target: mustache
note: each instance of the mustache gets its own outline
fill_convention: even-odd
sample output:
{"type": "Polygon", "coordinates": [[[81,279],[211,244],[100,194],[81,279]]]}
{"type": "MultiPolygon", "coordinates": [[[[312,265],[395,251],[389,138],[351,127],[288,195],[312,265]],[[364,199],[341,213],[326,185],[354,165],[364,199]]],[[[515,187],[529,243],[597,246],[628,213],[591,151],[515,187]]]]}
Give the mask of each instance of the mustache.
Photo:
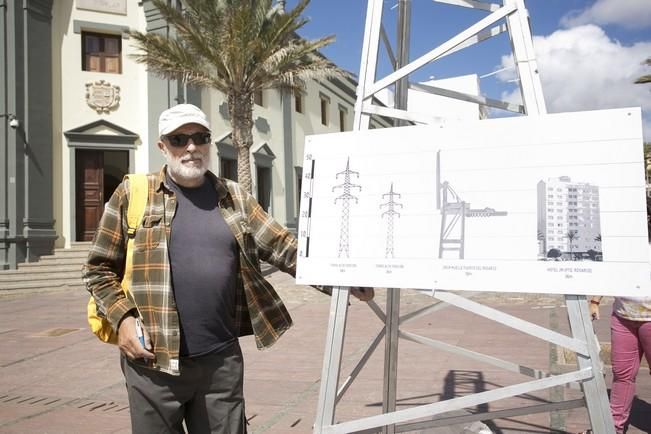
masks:
{"type": "Polygon", "coordinates": [[[203,161],[204,157],[200,152],[195,152],[188,155],[183,156],[181,159],[182,162],[188,161],[194,159],[198,159],[203,161]]]}

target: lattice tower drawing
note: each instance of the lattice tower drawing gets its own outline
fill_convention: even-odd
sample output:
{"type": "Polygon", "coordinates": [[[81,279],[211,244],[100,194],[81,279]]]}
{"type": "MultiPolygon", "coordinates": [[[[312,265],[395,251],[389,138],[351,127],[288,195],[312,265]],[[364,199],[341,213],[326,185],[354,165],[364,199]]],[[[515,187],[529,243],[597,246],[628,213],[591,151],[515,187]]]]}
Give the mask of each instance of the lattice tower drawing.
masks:
{"type": "Polygon", "coordinates": [[[381,217],[387,217],[387,230],[385,254],[385,258],[394,258],[394,217],[400,217],[400,213],[395,210],[398,209],[403,208],[403,205],[394,200],[398,199],[402,196],[398,193],[394,192],[394,188],[393,183],[391,183],[390,192],[382,195],[382,199],[388,198],[388,202],[381,204],[380,209],[386,206],[387,210],[382,213],[381,217]]]}
{"type": "Polygon", "coordinates": [[[436,171],[437,169],[437,207],[441,212],[441,227],[439,243],[439,258],[443,258],[444,251],[450,251],[458,253],[458,259],[464,259],[466,235],[465,232],[466,218],[479,217],[485,217],[506,216],[508,212],[502,211],[497,211],[493,208],[487,207],[479,209],[472,209],[468,203],[461,198],[447,181],[441,182],[440,177],[440,150],[437,154],[436,171]]]}
{"type": "Polygon", "coordinates": [[[344,183],[333,187],[332,192],[339,188],[343,189],[343,194],[335,198],[335,204],[340,200],[342,204],[342,211],[341,218],[338,257],[342,257],[342,255],[348,258],[350,253],[349,244],[349,230],[350,208],[350,203],[353,199],[355,203],[358,203],[358,198],[352,195],[351,192],[355,189],[361,190],[361,186],[356,184],[351,184],[351,175],[359,178],[359,172],[350,170],[349,158],[348,158],[345,170],[336,174],[336,178],[338,179],[343,175],[344,183]]]}

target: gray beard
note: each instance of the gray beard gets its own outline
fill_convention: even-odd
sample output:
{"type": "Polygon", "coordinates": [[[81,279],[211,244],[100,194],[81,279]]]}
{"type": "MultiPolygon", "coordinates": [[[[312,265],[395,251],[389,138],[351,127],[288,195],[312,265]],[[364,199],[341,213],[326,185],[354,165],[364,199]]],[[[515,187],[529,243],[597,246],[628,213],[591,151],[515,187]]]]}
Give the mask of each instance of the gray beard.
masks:
{"type": "MultiPolygon", "coordinates": [[[[182,164],[183,158],[175,158],[168,153],[167,157],[168,170],[173,179],[175,178],[181,181],[195,181],[203,177],[208,169],[210,162],[210,154],[208,153],[202,156],[202,163],[200,167],[189,167],[182,164]]],[[[197,156],[197,154],[193,154],[193,156],[197,156]]]]}

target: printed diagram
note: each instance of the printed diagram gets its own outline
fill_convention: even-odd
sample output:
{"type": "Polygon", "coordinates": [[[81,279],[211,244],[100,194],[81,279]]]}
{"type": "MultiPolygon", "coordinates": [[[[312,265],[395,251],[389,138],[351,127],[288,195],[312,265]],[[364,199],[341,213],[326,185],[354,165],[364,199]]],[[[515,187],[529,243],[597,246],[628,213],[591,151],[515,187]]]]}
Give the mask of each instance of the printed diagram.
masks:
{"type": "Polygon", "coordinates": [[[539,260],[574,261],[590,260],[595,261],[603,261],[601,233],[599,187],[589,183],[572,181],[569,176],[561,176],[557,178],[549,178],[545,181],[540,181],[537,186],[538,200],[538,231],[537,236],[539,248],[538,253],[539,260]]]}
{"type": "Polygon", "coordinates": [[[394,217],[400,217],[400,213],[396,211],[396,208],[403,208],[402,204],[396,202],[394,199],[402,197],[399,193],[395,193],[393,189],[394,187],[392,181],[389,193],[383,194],[382,196],[383,200],[388,197],[388,202],[381,204],[380,209],[384,207],[388,209],[381,214],[381,218],[387,217],[387,232],[386,241],[385,258],[394,258],[394,217]]]}
{"type": "Polygon", "coordinates": [[[486,120],[431,126],[411,126],[307,136],[300,185],[296,280],[298,284],[349,287],[413,288],[422,289],[605,295],[643,295],[651,289],[646,219],[645,182],[639,109],[620,109],[486,120]]]}
{"type": "Polygon", "coordinates": [[[351,174],[359,178],[359,172],[350,170],[350,159],[348,157],[345,170],[336,174],[336,178],[339,179],[342,175],[344,179],[343,183],[332,188],[333,193],[337,189],[341,188],[344,192],[334,200],[335,204],[340,201],[342,205],[339,242],[338,257],[344,257],[348,258],[350,254],[349,237],[350,207],[351,199],[358,203],[358,198],[352,195],[350,191],[357,189],[361,192],[361,186],[356,184],[351,184],[351,174]]]}
{"type": "Polygon", "coordinates": [[[474,209],[470,208],[470,204],[462,200],[452,187],[448,181],[441,182],[441,151],[438,151],[436,163],[437,183],[437,208],[441,213],[441,225],[439,245],[439,258],[443,258],[446,251],[452,252],[456,253],[458,259],[464,259],[466,235],[465,230],[466,218],[479,217],[484,217],[507,216],[507,211],[497,211],[492,208],[474,209]]]}

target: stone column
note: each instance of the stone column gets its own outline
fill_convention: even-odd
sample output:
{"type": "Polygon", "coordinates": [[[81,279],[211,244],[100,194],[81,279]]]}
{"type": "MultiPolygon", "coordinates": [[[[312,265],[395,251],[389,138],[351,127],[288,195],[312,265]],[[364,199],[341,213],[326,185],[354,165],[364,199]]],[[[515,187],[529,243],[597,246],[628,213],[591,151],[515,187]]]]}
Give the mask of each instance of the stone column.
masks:
{"type": "Polygon", "coordinates": [[[12,1],[0,0],[0,33],[6,42],[6,46],[0,49],[1,75],[6,73],[0,93],[0,108],[1,112],[0,134],[5,144],[0,152],[0,162],[4,170],[0,170],[0,268],[15,268],[18,263],[39,261],[40,256],[52,253],[57,236],[54,229],[53,210],[52,171],[52,137],[51,28],[53,0],[32,0],[12,1]]]}

